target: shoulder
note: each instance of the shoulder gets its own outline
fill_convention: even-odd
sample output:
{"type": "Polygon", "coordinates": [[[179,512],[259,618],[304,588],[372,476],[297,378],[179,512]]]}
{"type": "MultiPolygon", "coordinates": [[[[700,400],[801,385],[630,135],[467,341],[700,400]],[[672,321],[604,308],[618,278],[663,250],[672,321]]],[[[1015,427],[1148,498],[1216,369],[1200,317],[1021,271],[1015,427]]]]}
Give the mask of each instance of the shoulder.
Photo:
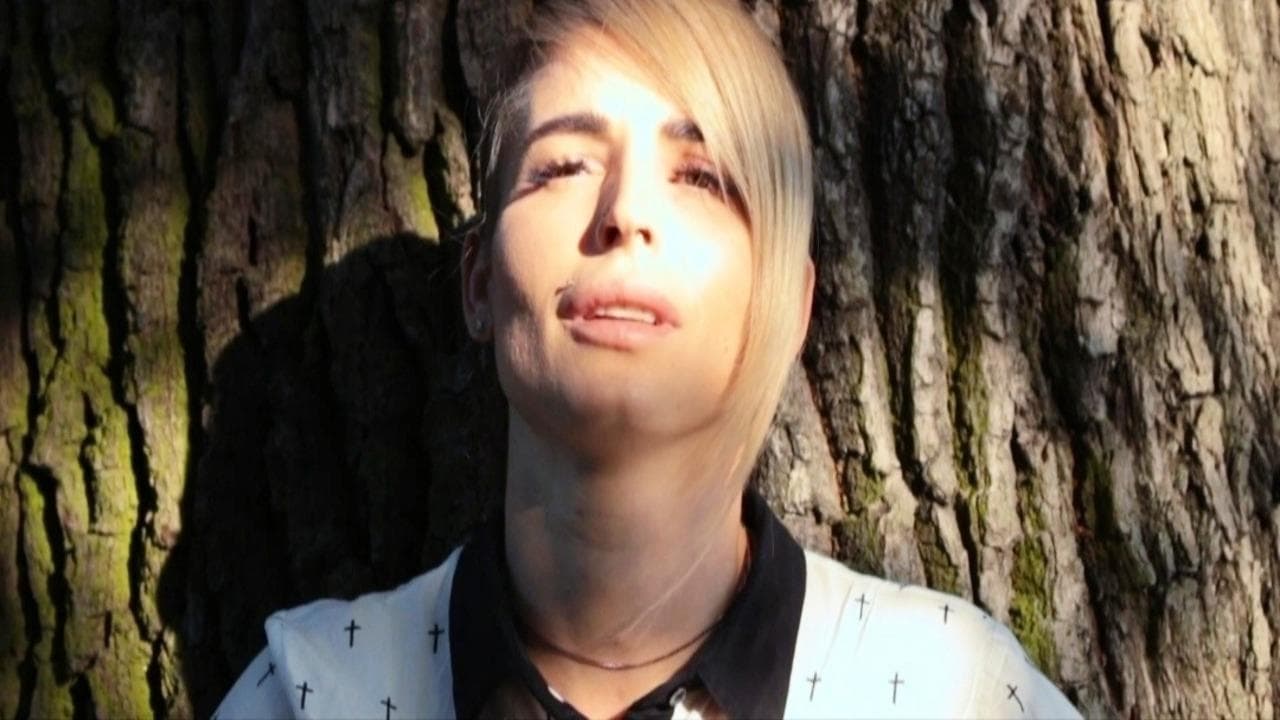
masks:
{"type": "Polygon", "coordinates": [[[918,586],[904,585],[855,572],[827,557],[807,551],[805,596],[788,706],[796,715],[848,717],[853,708],[867,716],[1079,717],[1057,689],[1034,666],[1013,634],[985,611],[962,598],[918,586]]]}
{"type": "Polygon", "coordinates": [[[277,635],[281,639],[309,638],[312,642],[324,639],[342,647],[352,647],[354,637],[370,638],[389,623],[408,622],[421,625],[424,618],[420,612],[425,602],[447,589],[461,548],[457,548],[440,565],[390,590],[365,594],[351,600],[323,599],[273,613],[266,621],[269,642],[274,648],[277,635]],[[341,620],[345,626],[353,613],[366,617],[372,626],[367,628],[358,626],[354,632],[344,628],[334,629],[333,622],[341,620]]]}
{"type": "Polygon", "coordinates": [[[868,628],[887,627],[900,632],[908,632],[910,639],[928,640],[932,646],[946,646],[950,651],[963,653],[982,652],[992,641],[1022,650],[1008,629],[983,610],[965,599],[929,588],[895,582],[853,571],[834,559],[806,551],[806,609],[810,608],[834,621],[857,624],[868,628]]]}
{"type": "Polygon", "coordinates": [[[393,589],[364,595],[351,600],[323,599],[272,614],[264,623],[269,646],[246,669],[214,716],[226,720],[236,717],[319,717],[384,715],[384,703],[395,706],[395,714],[421,716],[452,708],[452,684],[447,639],[441,637],[447,624],[452,578],[460,548],[437,567],[393,589]]]}

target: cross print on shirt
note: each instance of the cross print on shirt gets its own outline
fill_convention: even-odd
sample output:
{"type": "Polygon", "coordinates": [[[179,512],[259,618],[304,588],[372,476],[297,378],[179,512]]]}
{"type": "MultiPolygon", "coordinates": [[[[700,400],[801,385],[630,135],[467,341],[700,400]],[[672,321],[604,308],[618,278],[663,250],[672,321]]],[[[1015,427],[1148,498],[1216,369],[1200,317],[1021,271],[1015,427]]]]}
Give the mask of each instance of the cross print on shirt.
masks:
{"type": "Polygon", "coordinates": [[[388,697],[379,703],[382,704],[386,707],[386,720],[390,720],[391,711],[398,709],[391,701],[391,699],[388,695],[388,697]]]}
{"type": "Polygon", "coordinates": [[[811,701],[814,699],[814,695],[816,688],[816,684],[822,680],[819,675],[815,672],[811,677],[806,679],[811,685],[811,688],[809,700],[811,701]]]}
{"type": "Polygon", "coordinates": [[[943,612],[943,618],[944,624],[947,624],[949,614],[951,611],[949,604],[945,604],[941,608],[943,612]]]}
{"type": "Polygon", "coordinates": [[[309,687],[305,680],[301,685],[295,685],[295,688],[301,691],[301,696],[300,709],[305,709],[305,699],[308,693],[315,691],[309,687]]]}
{"type": "Polygon", "coordinates": [[[269,662],[267,671],[263,674],[257,682],[256,686],[260,687],[267,678],[275,673],[276,666],[275,666],[274,662],[269,662]]]}
{"type": "Polygon", "coordinates": [[[895,672],[894,678],[889,682],[893,686],[892,703],[896,705],[896,696],[898,689],[898,685],[905,684],[905,680],[900,679],[898,673],[895,672]]]}
{"type": "Polygon", "coordinates": [[[866,599],[864,591],[856,600],[859,605],[859,620],[862,620],[865,607],[870,602],[866,599]]]}
{"type": "Polygon", "coordinates": [[[438,650],[438,640],[440,635],[445,631],[441,629],[438,624],[433,624],[433,629],[428,633],[432,636],[433,644],[433,654],[436,654],[438,650]]]}
{"type": "Polygon", "coordinates": [[[356,630],[362,629],[362,627],[356,624],[353,617],[349,626],[342,629],[349,633],[349,647],[353,647],[354,641],[354,634],[356,630]]]}
{"type": "Polygon", "coordinates": [[[1025,713],[1025,708],[1022,701],[1017,694],[1017,685],[1006,685],[1009,693],[1006,699],[1013,699],[1019,706],[1020,712],[1025,713]]]}

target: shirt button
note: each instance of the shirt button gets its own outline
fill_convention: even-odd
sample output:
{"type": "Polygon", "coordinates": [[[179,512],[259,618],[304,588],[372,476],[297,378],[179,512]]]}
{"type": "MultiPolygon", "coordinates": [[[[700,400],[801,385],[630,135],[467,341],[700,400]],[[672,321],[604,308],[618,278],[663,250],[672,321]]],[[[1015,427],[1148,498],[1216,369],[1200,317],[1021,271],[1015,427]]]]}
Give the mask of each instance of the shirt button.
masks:
{"type": "Polygon", "coordinates": [[[674,709],[682,703],[688,693],[684,687],[678,687],[671,695],[668,700],[668,706],[674,709]]]}

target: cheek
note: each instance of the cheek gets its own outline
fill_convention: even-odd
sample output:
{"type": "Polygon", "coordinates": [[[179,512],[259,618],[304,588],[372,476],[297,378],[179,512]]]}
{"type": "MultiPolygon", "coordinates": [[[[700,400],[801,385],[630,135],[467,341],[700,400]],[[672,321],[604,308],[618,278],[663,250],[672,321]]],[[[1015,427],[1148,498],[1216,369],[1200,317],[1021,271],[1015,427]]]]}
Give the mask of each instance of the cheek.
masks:
{"type": "Polygon", "coordinates": [[[495,279],[507,287],[518,312],[522,304],[554,302],[554,293],[569,276],[577,259],[577,241],[590,221],[590,207],[584,191],[551,198],[530,197],[506,208],[498,222],[494,237],[495,279]]]}
{"type": "Polygon", "coordinates": [[[696,237],[712,238],[708,241],[686,244],[673,260],[673,265],[684,277],[693,297],[697,298],[698,315],[707,326],[708,340],[718,340],[717,345],[728,344],[736,351],[742,339],[742,328],[745,321],[752,288],[752,259],[750,249],[750,239],[745,230],[712,226],[692,229],[696,237]]]}
{"type": "Polygon", "coordinates": [[[492,275],[490,279],[490,299],[492,307],[495,357],[501,384],[509,399],[518,402],[527,395],[550,391],[548,384],[556,381],[547,372],[552,351],[551,329],[546,325],[553,316],[557,290],[569,273],[568,258],[554,251],[554,244],[537,230],[543,227],[515,217],[504,218],[494,235],[492,275]]]}
{"type": "Polygon", "coordinates": [[[684,298],[685,324],[683,337],[666,363],[674,372],[664,375],[663,394],[671,410],[684,417],[694,419],[697,426],[718,416],[736,375],[746,337],[746,321],[751,292],[752,262],[749,237],[742,231],[716,223],[688,223],[682,229],[683,241],[674,247],[668,270],[679,281],[684,298]]]}
{"type": "Polygon", "coordinates": [[[540,281],[538,264],[495,244],[493,273],[490,283],[490,295],[492,307],[494,355],[499,383],[508,400],[528,418],[530,409],[539,407],[538,397],[546,392],[545,384],[549,381],[540,370],[547,366],[545,331],[539,324],[538,303],[540,281]]]}
{"type": "Polygon", "coordinates": [[[537,234],[535,226],[517,217],[510,217],[511,213],[504,213],[495,232],[493,243],[493,274],[491,280],[491,290],[495,316],[495,327],[535,312],[540,303],[544,302],[560,259],[547,251],[552,245],[537,234]]]}
{"type": "Polygon", "coordinates": [[[494,338],[500,357],[505,356],[513,364],[524,364],[533,360],[531,356],[541,333],[538,325],[540,309],[549,293],[548,265],[526,255],[521,246],[508,243],[496,243],[494,250],[494,261],[490,287],[494,328],[494,338]]]}

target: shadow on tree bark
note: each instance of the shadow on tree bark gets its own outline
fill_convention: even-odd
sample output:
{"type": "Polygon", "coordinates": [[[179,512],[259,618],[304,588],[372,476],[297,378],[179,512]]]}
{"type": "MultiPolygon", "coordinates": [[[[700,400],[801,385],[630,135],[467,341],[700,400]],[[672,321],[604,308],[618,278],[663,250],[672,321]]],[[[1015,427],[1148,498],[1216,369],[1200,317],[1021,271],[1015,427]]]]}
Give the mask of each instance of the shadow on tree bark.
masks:
{"type": "Polygon", "coordinates": [[[184,531],[161,576],[162,616],[185,636],[182,670],[196,716],[209,715],[238,673],[265,644],[262,622],[271,612],[322,597],[349,597],[398,584],[438,563],[500,499],[505,448],[505,407],[487,351],[470,343],[461,320],[457,243],[434,244],[409,234],[374,240],[324,271],[314,288],[283,300],[253,318],[241,316],[241,331],[216,360],[211,373],[211,418],[204,452],[182,498],[184,531]]]}

